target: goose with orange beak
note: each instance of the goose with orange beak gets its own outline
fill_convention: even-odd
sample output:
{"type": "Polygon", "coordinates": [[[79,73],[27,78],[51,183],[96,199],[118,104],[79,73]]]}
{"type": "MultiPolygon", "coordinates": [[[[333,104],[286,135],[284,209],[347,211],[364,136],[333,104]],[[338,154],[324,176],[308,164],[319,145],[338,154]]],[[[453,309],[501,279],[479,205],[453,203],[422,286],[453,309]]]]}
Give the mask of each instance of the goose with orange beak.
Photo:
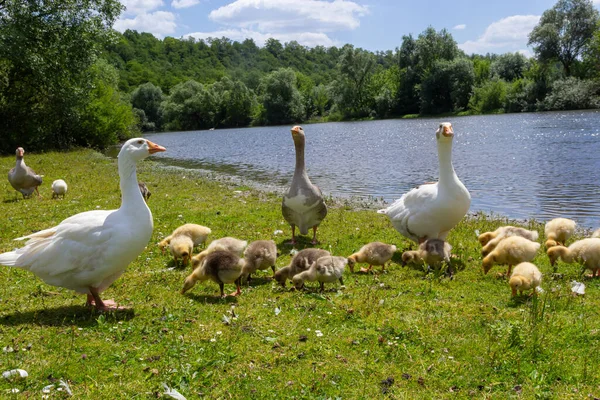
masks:
{"type": "Polygon", "coordinates": [[[153,217],[139,190],[136,172],[136,163],[155,153],[165,151],[165,148],[143,138],[135,138],[127,141],[122,147],[118,156],[118,167],[122,196],[121,207],[116,210],[96,210],[80,213],[66,219],[56,226],[14,240],[28,240],[24,247],[10,252],[0,254],[0,265],[10,266],[28,270],[50,285],[63,287],[87,295],[87,305],[102,311],[119,308],[113,300],[101,300],[100,294],[125,272],[127,266],[141,254],[150,240],[153,229],[153,217]]]}
{"type": "Polygon", "coordinates": [[[413,241],[420,244],[429,239],[438,239],[445,240],[450,230],[457,225],[469,210],[471,199],[470,193],[456,175],[452,162],[452,145],[454,134],[451,123],[440,123],[436,133],[439,167],[439,179],[438,183],[424,184],[406,193],[387,208],[379,210],[378,213],[387,215],[395,229],[404,236],[413,241]]]}
{"type": "Polygon", "coordinates": [[[282,213],[285,220],[290,224],[292,231],[292,244],[296,244],[295,228],[298,227],[302,235],[306,235],[311,227],[313,231],[312,243],[317,244],[316,233],[319,225],[327,215],[327,208],[321,191],[316,185],[312,184],[306,171],[304,154],[305,146],[305,135],[301,126],[294,126],[291,131],[296,153],[296,160],[295,169],[291,184],[288,192],[284,195],[282,203],[282,213]]]}

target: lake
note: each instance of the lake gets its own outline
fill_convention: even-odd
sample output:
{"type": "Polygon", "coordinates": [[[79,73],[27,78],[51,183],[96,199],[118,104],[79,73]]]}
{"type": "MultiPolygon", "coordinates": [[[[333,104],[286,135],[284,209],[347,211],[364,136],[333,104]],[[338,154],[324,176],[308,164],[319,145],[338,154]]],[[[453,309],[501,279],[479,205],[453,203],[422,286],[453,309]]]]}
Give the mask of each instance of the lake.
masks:
{"type": "MultiPolygon", "coordinates": [[[[325,194],[342,197],[381,198],[389,203],[420,183],[437,180],[438,167],[435,132],[440,121],[449,120],[454,128],[453,164],[457,174],[472,195],[471,212],[481,211],[519,219],[547,220],[559,216],[574,219],[587,228],[600,228],[600,111],[570,111],[564,112],[529,113],[442,118],[308,124],[303,126],[306,136],[306,164],[310,180],[319,186],[325,194]]],[[[294,169],[295,155],[289,126],[285,126],[162,133],[145,135],[149,139],[166,147],[168,152],[156,154],[155,158],[167,164],[222,173],[282,189],[289,185],[294,169]]]]}

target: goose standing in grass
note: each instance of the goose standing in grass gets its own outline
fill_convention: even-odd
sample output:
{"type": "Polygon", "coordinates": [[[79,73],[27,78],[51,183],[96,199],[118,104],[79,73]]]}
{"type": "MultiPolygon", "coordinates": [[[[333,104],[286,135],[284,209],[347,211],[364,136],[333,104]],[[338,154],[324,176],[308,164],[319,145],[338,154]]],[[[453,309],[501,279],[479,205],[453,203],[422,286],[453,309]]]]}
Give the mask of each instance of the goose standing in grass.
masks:
{"type": "Polygon", "coordinates": [[[373,265],[382,265],[382,271],[384,271],[386,263],[391,260],[397,248],[395,245],[391,245],[381,242],[372,242],[365,245],[357,252],[348,257],[348,265],[351,271],[354,272],[354,267],[356,263],[368,263],[369,265],[367,269],[361,267],[361,272],[370,272],[373,265]]]}
{"type": "Polygon", "coordinates": [[[538,268],[534,264],[527,262],[522,262],[515,266],[509,281],[512,292],[512,297],[516,296],[518,290],[522,296],[524,290],[532,289],[535,296],[536,292],[536,288],[541,285],[542,275],[538,268]]]}
{"type": "Polygon", "coordinates": [[[225,250],[216,250],[207,255],[203,263],[197,268],[185,279],[183,287],[181,291],[182,294],[193,287],[199,281],[211,280],[219,284],[221,297],[225,297],[224,288],[224,283],[235,283],[237,290],[231,295],[236,296],[242,293],[240,288],[242,271],[245,261],[237,255],[225,250]]]}
{"type": "Polygon", "coordinates": [[[40,196],[38,189],[38,186],[42,184],[42,177],[38,175],[29,167],[25,164],[24,157],[24,149],[20,146],[16,151],[16,165],[8,172],[8,180],[12,187],[23,195],[24,198],[31,196],[34,191],[40,196]]]}
{"type": "Polygon", "coordinates": [[[312,243],[317,244],[316,233],[319,225],[327,215],[327,208],[321,190],[315,185],[311,183],[305,168],[305,158],[304,154],[305,146],[305,135],[301,126],[294,126],[291,131],[295,147],[296,157],[295,169],[291,184],[287,194],[284,195],[282,203],[282,213],[285,220],[290,224],[292,231],[292,244],[296,244],[295,232],[295,228],[298,227],[301,234],[306,235],[309,229],[313,228],[313,236],[312,243]]]}
{"type": "Polygon", "coordinates": [[[301,289],[304,285],[304,281],[318,281],[320,284],[320,289],[323,293],[325,283],[332,283],[338,280],[343,287],[344,285],[342,276],[348,260],[343,257],[329,255],[318,258],[308,269],[293,276],[292,280],[296,289],[301,289]]]}
{"type": "Polygon", "coordinates": [[[0,265],[17,267],[31,271],[48,284],[67,288],[87,295],[87,305],[94,305],[99,311],[118,307],[113,300],[101,300],[100,294],[122,275],[127,267],[145,248],[151,237],[153,229],[153,221],[151,212],[144,201],[137,185],[136,163],[157,152],[165,151],[165,148],[143,138],[135,138],[127,141],[120,150],[118,157],[118,166],[122,196],[121,207],[116,210],[97,210],[80,213],[66,219],[56,226],[15,240],[28,240],[25,246],[14,251],[0,254],[0,265]]]}
{"type": "Polygon", "coordinates": [[[570,219],[562,218],[556,218],[545,223],[546,248],[550,248],[554,246],[559,245],[566,246],[566,242],[573,234],[575,230],[576,226],[576,222],[570,219]]]}
{"type": "Polygon", "coordinates": [[[295,275],[306,270],[318,259],[321,257],[332,255],[327,251],[322,249],[312,248],[308,248],[302,250],[295,254],[290,262],[290,264],[276,271],[275,276],[275,280],[284,288],[288,279],[292,280],[295,275]]]}
{"type": "Polygon", "coordinates": [[[533,242],[520,236],[511,236],[499,242],[495,249],[488,254],[483,260],[483,270],[486,275],[494,264],[507,264],[508,268],[506,276],[510,276],[512,266],[524,262],[528,262],[534,259],[538,250],[542,246],[537,242],[533,242]]]}
{"type": "Polygon", "coordinates": [[[578,262],[588,269],[592,271],[591,277],[597,277],[600,270],[600,238],[586,238],[572,243],[568,248],[560,245],[554,246],[547,250],[551,265],[556,269],[555,264],[559,258],[568,263],[578,262]]]}
{"type": "Polygon", "coordinates": [[[424,184],[409,191],[387,208],[379,210],[378,213],[387,215],[395,229],[404,236],[419,244],[428,239],[438,239],[445,240],[450,230],[457,225],[469,210],[471,199],[470,193],[456,175],[452,163],[452,144],[454,135],[451,123],[441,123],[436,132],[439,166],[439,181],[435,183],[424,184]]]}
{"type": "Polygon", "coordinates": [[[62,197],[63,199],[68,189],[68,187],[65,181],[61,179],[58,179],[53,182],[51,187],[53,192],[52,197],[52,199],[62,197]]]}

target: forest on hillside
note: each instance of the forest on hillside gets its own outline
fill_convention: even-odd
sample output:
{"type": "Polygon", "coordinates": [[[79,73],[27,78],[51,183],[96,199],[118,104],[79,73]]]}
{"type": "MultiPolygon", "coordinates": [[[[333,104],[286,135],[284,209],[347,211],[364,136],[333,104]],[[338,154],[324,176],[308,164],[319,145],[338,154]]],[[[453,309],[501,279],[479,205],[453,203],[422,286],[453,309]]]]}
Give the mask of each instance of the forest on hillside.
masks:
{"type": "Polygon", "coordinates": [[[393,51],[373,52],[352,46],[307,48],[294,41],[286,43],[271,38],[260,48],[251,38],[238,43],[227,38],[200,39],[167,37],[159,40],[149,33],[126,31],[122,34],[110,29],[123,8],[117,0],[61,0],[54,2],[29,2],[27,7],[17,0],[0,2],[0,128],[7,139],[0,147],[1,152],[13,152],[17,142],[37,149],[66,148],[79,145],[102,147],[141,131],[164,131],[288,124],[310,121],[328,121],[447,114],[471,114],[600,108],[600,17],[591,0],[560,0],[544,13],[528,39],[536,55],[530,58],[519,53],[466,55],[448,31],[429,28],[418,34],[404,36],[393,51]]]}

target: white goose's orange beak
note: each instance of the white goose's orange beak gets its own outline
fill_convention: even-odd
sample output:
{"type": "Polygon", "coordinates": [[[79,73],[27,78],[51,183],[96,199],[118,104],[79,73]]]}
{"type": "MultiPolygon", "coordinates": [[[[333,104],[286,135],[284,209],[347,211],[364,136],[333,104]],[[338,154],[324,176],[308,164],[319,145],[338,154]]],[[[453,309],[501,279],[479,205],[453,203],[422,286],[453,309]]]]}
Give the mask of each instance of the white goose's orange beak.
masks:
{"type": "Polygon", "coordinates": [[[148,143],[149,150],[148,150],[150,154],[153,154],[157,152],[162,152],[166,151],[166,148],[157,144],[154,143],[149,140],[147,140],[147,145],[148,143]]]}

